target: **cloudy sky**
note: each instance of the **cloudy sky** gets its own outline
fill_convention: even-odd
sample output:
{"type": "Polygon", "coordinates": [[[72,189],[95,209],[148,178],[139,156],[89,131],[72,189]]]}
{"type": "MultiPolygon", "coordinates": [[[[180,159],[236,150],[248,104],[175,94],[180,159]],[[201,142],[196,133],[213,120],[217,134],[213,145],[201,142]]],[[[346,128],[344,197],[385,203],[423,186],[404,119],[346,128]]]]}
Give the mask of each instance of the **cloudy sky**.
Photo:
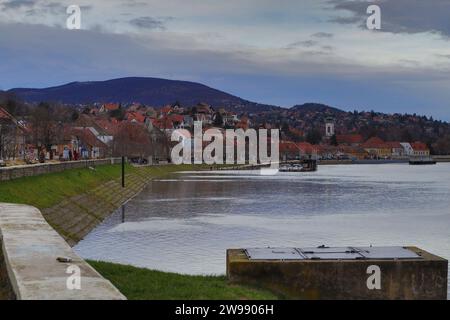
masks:
{"type": "Polygon", "coordinates": [[[348,110],[374,110],[388,112],[406,112],[430,115],[445,120],[450,120],[450,0],[444,0],[234,0],[69,0],[0,0],[0,89],[19,87],[46,87],[73,81],[101,80],[129,76],[146,76],[195,81],[223,90],[250,100],[288,107],[303,102],[322,102],[348,110]],[[381,6],[382,30],[368,30],[366,26],[367,8],[371,3],[381,6]],[[81,7],[81,30],[67,30],[66,25],[66,7],[74,3],[81,7]]]}

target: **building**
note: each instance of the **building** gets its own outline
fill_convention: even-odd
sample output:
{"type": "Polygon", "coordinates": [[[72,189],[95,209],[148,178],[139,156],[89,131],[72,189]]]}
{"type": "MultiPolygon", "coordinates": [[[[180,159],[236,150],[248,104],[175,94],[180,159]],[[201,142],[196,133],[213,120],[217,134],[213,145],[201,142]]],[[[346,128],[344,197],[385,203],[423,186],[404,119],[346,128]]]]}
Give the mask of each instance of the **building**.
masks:
{"type": "Polygon", "coordinates": [[[400,144],[403,148],[403,152],[405,156],[412,156],[414,155],[414,151],[410,143],[406,142],[401,142],[400,144]]]}
{"type": "Polygon", "coordinates": [[[411,146],[413,150],[413,156],[424,157],[430,156],[430,151],[426,144],[418,141],[413,143],[412,142],[411,146]]]}
{"type": "MultiPolygon", "coordinates": [[[[348,159],[356,159],[360,160],[364,159],[368,157],[368,154],[365,149],[359,146],[347,145],[339,145],[338,148],[338,153],[339,151],[342,155],[346,155],[348,159]]],[[[341,156],[340,158],[346,158],[341,156]]]]}
{"type": "Polygon", "coordinates": [[[351,146],[357,146],[361,145],[364,141],[364,139],[362,135],[358,134],[348,134],[344,135],[336,135],[336,139],[338,144],[340,145],[351,146]]]}
{"type": "Polygon", "coordinates": [[[72,128],[72,136],[76,136],[76,143],[72,144],[75,146],[76,145],[77,152],[82,159],[93,159],[104,158],[110,155],[110,147],[105,143],[98,138],[91,128],[72,128]]]}
{"type": "Polygon", "coordinates": [[[328,138],[333,137],[331,136],[335,135],[335,122],[333,118],[329,117],[327,119],[326,117],[325,128],[325,136],[328,138]]]}
{"type": "Polygon", "coordinates": [[[391,147],[385,142],[381,139],[377,137],[372,137],[365,142],[361,146],[369,155],[372,158],[388,158],[392,156],[392,154],[391,147]]]}
{"type": "Polygon", "coordinates": [[[120,109],[120,105],[119,104],[111,103],[106,103],[108,104],[103,104],[100,108],[99,112],[102,113],[104,113],[117,110],[120,109]]]}
{"type": "Polygon", "coordinates": [[[405,151],[403,147],[400,142],[394,141],[389,141],[391,142],[386,142],[386,145],[391,148],[391,153],[392,157],[397,157],[397,158],[405,156],[405,151]]]}
{"type": "Polygon", "coordinates": [[[306,142],[298,142],[298,143],[291,141],[281,141],[279,147],[280,158],[282,161],[297,160],[307,157],[312,156],[316,156],[318,153],[318,148],[306,142]]]}

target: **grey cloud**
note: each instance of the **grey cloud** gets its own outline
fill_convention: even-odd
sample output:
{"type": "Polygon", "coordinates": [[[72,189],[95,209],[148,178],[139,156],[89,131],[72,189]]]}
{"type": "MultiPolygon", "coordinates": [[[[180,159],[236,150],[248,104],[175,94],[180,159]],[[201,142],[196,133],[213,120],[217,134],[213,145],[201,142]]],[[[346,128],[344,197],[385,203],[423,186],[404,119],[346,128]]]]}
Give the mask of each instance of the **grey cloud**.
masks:
{"type": "Polygon", "coordinates": [[[322,38],[328,39],[332,38],[335,36],[331,33],[323,32],[318,32],[313,34],[310,36],[316,38],[320,38],[324,39],[322,38]]]}
{"type": "Polygon", "coordinates": [[[5,10],[10,9],[15,9],[23,7],[29,7],[33,6],[36,2],[36,0],[9,0],[11,1],[6,1],[2,3],[2,5],[5,10]]]}
{"type": "Polygon", "coordinates": [[[450,54],[436,54],[436,57],[446,59],[450,59],[450,54]]]}
{"type": "Polygon", "coordinates": [[[285,48],[290,49],[291,49],[299,47],[303,47],[308,48],[312,47],[318,44],[318,42],[313,40],[306,40],[302,41],[298,41],[293,43],[291,43],[285,48]]]}
{"type": "Polygon", "coordinates": [[[395,33],[408,33],[412,34],[416,33],[427,32],[437,33],[450,38],[450,25],[449,21],[450,5],[450,1],[446,0],[382,0],[376,1],[362,0],[330,0],[327,2],[333,10],[341,10],[346,11],[348,15],[343,16],[334,14],[330,21],[342,24],[358,24],[365,29],[365,22],[368,16],[366,12],[368,6],[375,3],[381,7],[382,27],[381,31],[395,33]]]}
{"type": "MultiPolygon", "coordinates": [[[[368,100],[379,111],[388,110],[402,112],[427,112],[435,117],[450,119],[450,111],[445,107],[450,98],[447,85],[450,81],[449,71],[445,70],[391,67],[386,68],[363,66],[328,58],[323,51],[312,49],[300,50],[298,59],[287,59],[265,60],[261,53],[244,49],[224,52],[179,45],[174,49],[172,35],[168,34],[163,37],[159,34],[150,32],[143,36],[130,36],[89,31],[72,32],[63,28],[51,28],[40,25],[8,24],[0,23],[0,51],[2,55],[0,87],[5,89],[13,87],[43,87],[75,81],[101,80],[127,76],[149,76],[201,82],[248,99],[265,103],[292,104],[304,101],[323,101],[334,105],[365,106],[368,100]],[[308,57],[318,55],[324,58],[311,61],[308,57]],[[424,104],[430,108],[424,111],[424,104]]],[[[192,39],[186,38],[186,43],[195,44],[192,39]]]]}
{"type": "Polygon", "coordinates": [[[139,28],[148,29],[153,29],[166,30],[166,22],[173,19],[169,17],[165,17],[161,18],[157,17],[143,16],[145,17],[141,17],[130,20],[130,24],[139,28]]]}

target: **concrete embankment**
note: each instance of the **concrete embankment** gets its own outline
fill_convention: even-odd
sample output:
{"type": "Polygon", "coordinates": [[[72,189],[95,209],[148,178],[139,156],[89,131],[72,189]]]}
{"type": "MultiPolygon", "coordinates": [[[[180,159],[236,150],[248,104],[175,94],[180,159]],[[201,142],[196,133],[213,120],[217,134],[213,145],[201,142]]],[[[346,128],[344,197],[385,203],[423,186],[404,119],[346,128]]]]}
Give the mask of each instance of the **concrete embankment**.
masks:
{"type": "Polygon", "coordinates": [[[66,199],[51,208],[47,208],[42,210],[43,215],[50,225],[72,246],[79,242],[84,237],[122,204],[140,192],[151,180],[154,176],[155,167],[141,167],[138,172],[127,174],[125,188],[122,188],[120,178],[103,184],[83,194],[77,195],[66,199]]]}
{"type": "Polygon", "coordinates": [[[45,220],[39,210],[31,206],[0,203],[0,243],[1,247],[0,262],[0,299],[41,300],[60,299],[64,300],[103,299],[123,300],[125,298],[113,285],[73,252],[71,248],[45,220]],[[57,258],[64,258],[66,262],[60,262],[57,258]]]}
{"type": "Polygon", "coordinates": [[[25,165],[9,167],[0,168],[0,181],[5,181],[17,179],[24,177],[35,176],[52,173],[61,172],[66,170],[83,168],[87,168],[91,166],[111,164],[115,164],[120,163],[121,159],[119,158],[109,158],[107,159],[87,160],[64,162],[52,163],[48,163],[29,165],[25,165]]]}

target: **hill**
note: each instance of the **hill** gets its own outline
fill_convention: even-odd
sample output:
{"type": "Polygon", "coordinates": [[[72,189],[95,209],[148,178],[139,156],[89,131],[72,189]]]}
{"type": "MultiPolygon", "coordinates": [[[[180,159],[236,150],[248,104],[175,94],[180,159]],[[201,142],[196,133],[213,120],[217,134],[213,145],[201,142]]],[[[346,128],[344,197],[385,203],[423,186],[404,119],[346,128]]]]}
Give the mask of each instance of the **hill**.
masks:
{"type": "Polygon", "coordinates": [[[296,105],[291,108],[290,107],[290,111],[304,113],[310,112],[314,112],[332,115],[336,115],[345,113],[346,112],[337,108],[322,104],[316,103],[305,103],[301,105],[296,105]]]}
{"type": "Polygon", "coordinates": [[[16,88],[8,91],[23,100],[32,103],[38,103],[43,101],[52,102],[57,102],[67,104],[81,104],[104,103],[112,102],[125,104],[132,103],[140,103],[158,107],[173,103],[177,101],[185,106],[193,106],[201,102],[207,103],[215,107],[225,107],[233,111],[248,112],[266,111],[276,109],[277,107],[257,103],[249,101],[199,83],[155,78],[130,77],[104,81],[74,82],[59,86],[40,89],[16,88]]]}

